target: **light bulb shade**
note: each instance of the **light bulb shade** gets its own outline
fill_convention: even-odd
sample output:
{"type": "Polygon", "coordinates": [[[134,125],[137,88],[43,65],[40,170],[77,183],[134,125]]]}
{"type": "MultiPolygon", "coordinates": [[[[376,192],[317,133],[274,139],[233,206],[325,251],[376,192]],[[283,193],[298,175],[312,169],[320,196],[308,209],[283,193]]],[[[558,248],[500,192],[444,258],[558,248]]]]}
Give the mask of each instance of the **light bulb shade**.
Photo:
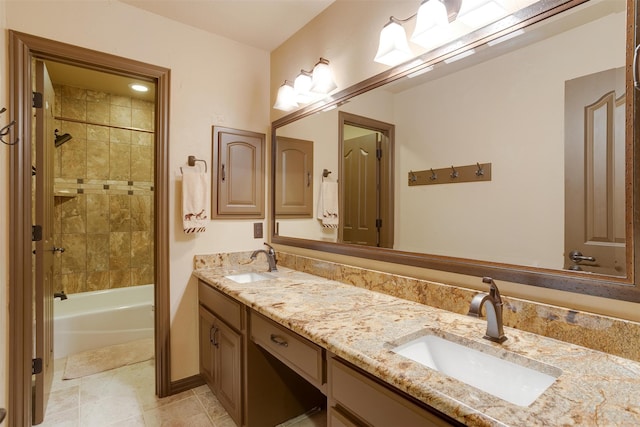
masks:
{"type": "Polygon", "coordinates": [[[290,111],[298,107],[298,104],[296,100],[296,94],[293,86],[291,86],[290,82],[286,81],[278,90],[277,97],[273,108],[284,111],[290,111]]]}
{"type": "Polygon", "coordinates": [[[392,21],[381,30],[378,50],[373,61],[392,66],[397,65],[413,57],[413,54],[408,44],[405,30],[401,25],[392,21]]]}
{"type": "Polygon", "coordinates": [[[316,97],[311,91],[313,82],[311,73],[303,70],[299,74],[294,81],[294,87],[296,95],[296,99],[298,103],[307,103],[312,101],[316,97]]]}
{"type": "Polygon", "coordinates": [[[443,2],[439,0],[425,0],[420,6],[417,13],[416,24],[411,39],[412,42],[426,48],[434,46],[443,42],[449,36],[449,24],[447,8],[443,2]]]}
{"type": "Polygon", "coordinates": [[[312,73],[312,83],[311,92],[325,95],[337,88],[329,63],[326,59],[322,58],[315,66],[312,73]]]}

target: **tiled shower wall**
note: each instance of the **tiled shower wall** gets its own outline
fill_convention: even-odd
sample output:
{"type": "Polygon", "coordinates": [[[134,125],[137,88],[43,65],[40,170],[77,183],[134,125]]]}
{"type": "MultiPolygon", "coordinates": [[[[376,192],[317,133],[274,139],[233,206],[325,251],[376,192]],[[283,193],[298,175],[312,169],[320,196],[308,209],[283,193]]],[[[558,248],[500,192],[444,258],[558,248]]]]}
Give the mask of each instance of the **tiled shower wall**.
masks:
{"type": "Polygon", "coordinates": [[[153,283],[153,253],[154,231],[153,225],[154,103],[123,96],[66,86],[54,85],[56,126],[60,134],[69,133],[72,139],[55,149],[55,245],[65,248],[65,253],[55,255],[55,291],[63,290],[67,293],[73,293],[139,285],[153,283]]]}

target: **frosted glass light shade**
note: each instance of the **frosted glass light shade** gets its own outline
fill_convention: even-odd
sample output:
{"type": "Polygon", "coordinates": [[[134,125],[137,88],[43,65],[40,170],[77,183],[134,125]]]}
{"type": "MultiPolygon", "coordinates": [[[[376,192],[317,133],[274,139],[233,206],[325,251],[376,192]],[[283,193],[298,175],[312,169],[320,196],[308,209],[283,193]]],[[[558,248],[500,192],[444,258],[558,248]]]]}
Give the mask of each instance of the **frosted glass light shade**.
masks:
{"type": "Polygon", "coordinates": [[[326,59],[322,58],[314,67],[312,74],[312,84],[311,91],[320,94],[327,94],[337,88],[329,63],[326,59]]]}
{"type": "Polygon", "coordinates": [[[313,82],[312,81],[312,73],[302,70],[299,74],[294,81],[294,87],[296,95],[296,99],[298,103],[307,103],[312,101],[315,97],[311,90],[313,82]]]}
{"type": "Polygon", "coordinates": [[[296,100],[296,94],[293,86],[291,86],[290,82],[286,81],[278,90],[277,97],[273,108],[284,111],[290,111],[298,107],[298,104],[296,100]]]}
{"type": "Polygon", "coordinates": [[[392,66],[397,65],[408,60],[414,56],[408,44],[405,29],[399,24],[392,21],[381,30],[378,50],[373,61],[392,66]]]}
{"type": "Polygon", "coordinates": [[[426,0],[420,6],[417,13],[416,24],[414,31],[411,38],[412,42],[426,48],[431,47],[443,42],[447,38],[449,31],[449,25],[448,14],[445,4],[439,0],[426,0]]]}

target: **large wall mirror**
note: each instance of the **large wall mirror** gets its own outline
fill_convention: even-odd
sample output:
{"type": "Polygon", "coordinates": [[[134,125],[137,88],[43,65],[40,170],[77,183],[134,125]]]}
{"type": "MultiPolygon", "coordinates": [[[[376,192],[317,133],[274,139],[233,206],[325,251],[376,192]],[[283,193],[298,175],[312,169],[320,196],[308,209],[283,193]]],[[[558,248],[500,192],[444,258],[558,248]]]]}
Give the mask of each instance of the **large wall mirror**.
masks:
{"type": "MultiPolygon", "coordinates": [[[[279,138],[313,141],[313,199],[316,207],[324,179],[337,182],[340,221],[337,227],[324,227],[315,207],[310,215],[274,215],[273,242],[289,245],[472,275],[488,275],[508,281],[639,302],[640,290],[634,282],[637,213],[633,212],[638,196],[634,146],[635,94],[632,70],[636,14],[633,0],[542,1],[533,3],[503,19],[361,83],[338,93],[330,103],[317,103],[273,122],[274,158],[279,138]],[[343,117],[356,117],[392,126],[389,158],[368,167],[366,174],[384,171],[378,186],[390,186],[386,196],[394,208],[383,226],[392,227],[392,245],[360,244],[344,239],[345,213],[345,183],[353,172],[351,162],[346,162],[344,148],[354,131],[343,117]],[[437,181],[433,171],[490,164],[491,178],[468,182],[437,181]],[[434,181],[411,186],[417,171],[434,181]],[[332,172],[327,178],[321,174],[325,169],[332,172]]],[[[384,142],[390,138],[374,126],[361,126],[384,142]]],[[[380,215],[380,207],[362,211],[369,216],[380,215]]],[[[361,149],[364,157],[378,154],[361,149]]]]}

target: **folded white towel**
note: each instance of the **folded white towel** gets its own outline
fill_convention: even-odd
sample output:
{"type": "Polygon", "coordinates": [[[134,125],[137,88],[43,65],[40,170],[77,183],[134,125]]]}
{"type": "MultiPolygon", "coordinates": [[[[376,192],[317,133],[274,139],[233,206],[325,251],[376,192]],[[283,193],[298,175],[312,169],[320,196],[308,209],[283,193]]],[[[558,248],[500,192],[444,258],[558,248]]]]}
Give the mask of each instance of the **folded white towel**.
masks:
{"type": "Polygon", "coordinates": [[[319,191],[319,195],[317,211],[317,219],[321,221],[322,226],[326,228],[338,228],[339,224],[338,199],[338,183],[333,181],[329,181],[325,179],[321,184],[319,191]]]}
{"type": "Polygon", "coordinates": [[[207,172],[202,172],[196,168],[184,168],[183,172],[182,195],[183,228],[185,233],[193,233],[206,231],[206,226],[209,220],[210,201],[209,176],[207,172]]]}

